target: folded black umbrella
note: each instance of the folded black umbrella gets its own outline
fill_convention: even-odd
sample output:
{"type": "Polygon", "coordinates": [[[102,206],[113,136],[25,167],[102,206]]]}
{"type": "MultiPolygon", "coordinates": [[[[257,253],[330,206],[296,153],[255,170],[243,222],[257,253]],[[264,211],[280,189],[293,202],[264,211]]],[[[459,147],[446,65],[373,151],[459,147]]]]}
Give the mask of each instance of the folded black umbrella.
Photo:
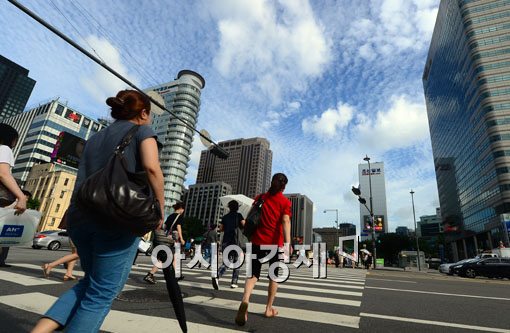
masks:
{"type": "Polygon", "coordinates": [[[168,267],[163,270],[164,276],[169,297],[174,309],[176,317],[183,332],[187,333],[187,325],[185,312],[183,300],[181,291],[178,282],[177,278],[175,276],[175,271],[172,264],[168,267]]]}

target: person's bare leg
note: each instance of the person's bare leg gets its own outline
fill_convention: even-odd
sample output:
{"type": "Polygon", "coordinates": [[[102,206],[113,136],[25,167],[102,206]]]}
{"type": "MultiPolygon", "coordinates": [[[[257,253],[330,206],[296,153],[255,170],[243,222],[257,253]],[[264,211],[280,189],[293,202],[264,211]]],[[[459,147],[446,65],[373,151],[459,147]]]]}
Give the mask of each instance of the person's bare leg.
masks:
{"type": "Polygon", "coordinates": [[[160,269],[155,265],[154,265],[151,270],[150,272],[153,276],[155,273],[158,273],[156,272],[160,269]]]}
{"type": "Polygon", "coordinates": [[[71,260],[73,261],[69,261],[67,266],[67,270],[65,275],[69,277],[70,278],[74,278],[73,273],[74,268],[76,264],[77,260],[71,260]]]}
{"type": "Polygon", "coordinates": [[[59,328],[60,325],[56,322],[50,319],[46,318],[41,318],[37,323],[35,327],[31,330],[31,333],[49,333],[54,331],[59,328]]]}
{"type": "Polygon", "coordinates": [[[274,308],[273,309],[273,304],[276,294],[278,287],[278,283],[272,280],[270,280],[268,288],[268,296],[265,313],[264,315],[267,317],[274,317],[278,315],[278,311],[274,308]]]}
{"type": "Polygon", "coordinates": [[[244,291],[242,301],[235,319],[236,324],[240,326],[244,326],[247,320],[248,316],[248,306],[250,298],[251,295],[257,281],[258,281],[257,277],[253,276],[245,281],[244,291]]]}
{"type": "Polygon", "coordinates": [[[71,261],[76,261],[79,257],[77,253],[74,253],[67,255],[60,258],[50,263],[44,264],[42,267],[46,276],[48,276],[52,269],[56,267],[61,264],[67,263],[71,261]]]}

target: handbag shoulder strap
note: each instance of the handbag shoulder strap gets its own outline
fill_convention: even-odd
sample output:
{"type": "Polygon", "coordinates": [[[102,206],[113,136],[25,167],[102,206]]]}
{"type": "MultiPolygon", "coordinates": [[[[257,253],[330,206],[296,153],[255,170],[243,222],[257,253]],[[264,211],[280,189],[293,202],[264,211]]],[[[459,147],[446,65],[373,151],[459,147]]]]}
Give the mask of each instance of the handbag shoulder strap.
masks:
{"type": "Polygon", "coordinates": [[[126,134],[115,149],[115,153],[123,153],[124,149],[129,145],[133,137],[136,133],[140,127],[139,125],[134,125],[126,134]]]}
{"type": "Polygon", "coordinates": [[[171,232],[173,228],[173,227],[177,221],[180,216],[180,214],[177,214],[177,215],[174,220],[169,229],[167,229],[171,232]]]}

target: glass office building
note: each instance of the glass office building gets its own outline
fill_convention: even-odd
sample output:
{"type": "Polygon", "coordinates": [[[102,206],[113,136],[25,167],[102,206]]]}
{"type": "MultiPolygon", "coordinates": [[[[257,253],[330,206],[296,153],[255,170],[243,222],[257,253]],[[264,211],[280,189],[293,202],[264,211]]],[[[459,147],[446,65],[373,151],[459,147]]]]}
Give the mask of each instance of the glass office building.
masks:
{"type": "Polygon", "coordinates": [[[495,248],[501,239],[508,245],[508,224],[510,209],[510,0],[442,0],[440,6],[423,76],[423,82],[433,150],[443,226],[446,238],[446,253],[453,259],[472,257],[482,250],[495,248]]]}
{"type": "Polygon", "coordinates": [[[36,81],[28,77],[28,70],[0,55],[0,122],[4,119],[6,119],[21,113],[24,109],[34,87],[36,81]]]}

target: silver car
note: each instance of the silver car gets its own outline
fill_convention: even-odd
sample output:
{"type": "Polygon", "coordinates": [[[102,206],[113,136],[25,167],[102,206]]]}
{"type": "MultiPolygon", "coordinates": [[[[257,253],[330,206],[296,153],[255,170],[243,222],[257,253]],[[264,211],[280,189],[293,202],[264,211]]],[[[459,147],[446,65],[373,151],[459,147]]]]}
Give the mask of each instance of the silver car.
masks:
{"type": "Polygon", "coordinates": [[[449,263],[441,264],[439,267],[439,272],[442,273],[449,275],[453,275],[453,270],[451,269],[453,266],[460,265],[466,262],[473,260],[474,259],[465,259],[454,263],[449,263]]]}
{"type": "Polygon", "coordinates": [[[55,251],[61,248],[70,248],[68,232],[65,230],[52,230],[50,231],[45,231],[36,233],[34,237],[33,242],[32,248],[37,249],[46,248],[55,251]]]}

